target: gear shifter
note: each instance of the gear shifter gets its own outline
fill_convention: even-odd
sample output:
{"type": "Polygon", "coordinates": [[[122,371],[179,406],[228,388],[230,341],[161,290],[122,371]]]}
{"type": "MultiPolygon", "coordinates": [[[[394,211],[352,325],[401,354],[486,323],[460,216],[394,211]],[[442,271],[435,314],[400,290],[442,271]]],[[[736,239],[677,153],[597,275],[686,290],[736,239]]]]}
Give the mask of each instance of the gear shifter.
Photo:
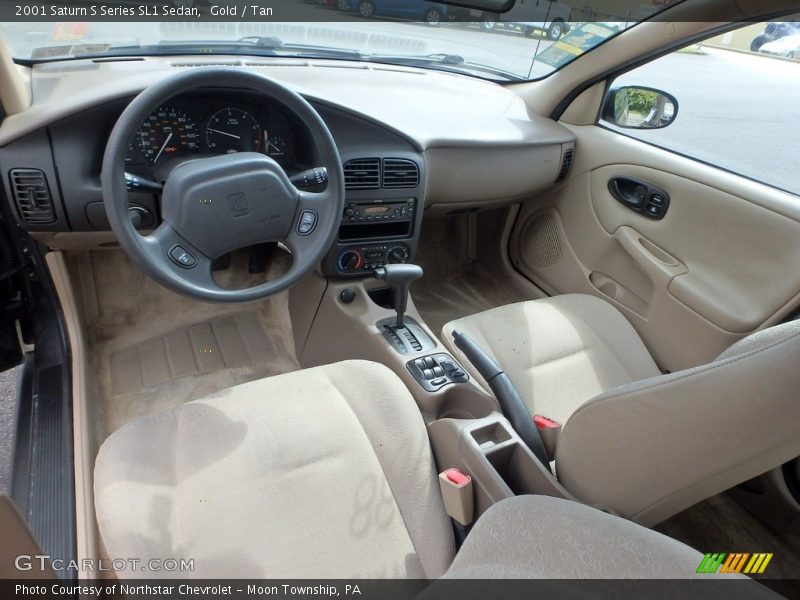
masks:
{"type": "Polygon", "coordinates": [[[405,327],[404,318],[407,306],[409,290],[411,283],[423,276],[423,270],[420,266],[411,264],[389,264],[384,267],[375,270],[374,275],[377,279],[385,281],[393,290],[395,306],[397,316],[396,329],[402,329],[405,327]]]}

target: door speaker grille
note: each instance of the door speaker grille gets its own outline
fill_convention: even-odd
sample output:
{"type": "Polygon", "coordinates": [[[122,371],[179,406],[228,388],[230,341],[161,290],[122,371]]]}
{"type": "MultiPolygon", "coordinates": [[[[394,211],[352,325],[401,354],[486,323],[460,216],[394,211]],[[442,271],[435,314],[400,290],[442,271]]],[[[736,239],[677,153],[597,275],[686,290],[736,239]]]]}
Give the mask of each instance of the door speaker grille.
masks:
{"type": "Polygon", "coordinates": [[[536,268],[544,268],[554,265],[562,258],[563,250],[556,219],[552,213],[546,213],[535,217],[528,228],[526,238],[526,258],[530,265],[536,268]]]}

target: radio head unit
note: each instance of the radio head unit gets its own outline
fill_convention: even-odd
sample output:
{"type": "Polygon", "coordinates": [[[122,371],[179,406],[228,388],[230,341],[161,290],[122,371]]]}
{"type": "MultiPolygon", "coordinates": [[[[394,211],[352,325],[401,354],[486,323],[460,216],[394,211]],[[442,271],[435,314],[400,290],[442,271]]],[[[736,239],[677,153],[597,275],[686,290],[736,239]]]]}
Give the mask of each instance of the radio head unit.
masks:
{"type": "Polygon", "coordinates": [[[349,201],[343,212],[337,240],[323,262],[323,269],[326,274],[338,276],[353,276],[370,274],[373,270],[392,263],[404,263],[410,261],[416,244],[414,238],[417,225],[417,198],[403,198],[397,199],[349,201]]]}
{"type": "Polygon", "coordinates": [[[397,238],[407,237],[412,234],[416,202],[414,198],[401,200],[349,203],[345,208],[342,219],[338,239],[342,241],[397,238]]]}

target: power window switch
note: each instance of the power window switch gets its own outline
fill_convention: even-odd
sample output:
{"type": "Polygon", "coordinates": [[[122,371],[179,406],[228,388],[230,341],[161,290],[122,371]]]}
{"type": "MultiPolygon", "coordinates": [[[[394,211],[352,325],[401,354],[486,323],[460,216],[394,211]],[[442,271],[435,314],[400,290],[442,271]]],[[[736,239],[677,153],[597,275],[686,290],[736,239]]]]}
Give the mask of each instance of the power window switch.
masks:
{"type": "Polygon", "coordinates": [[[431,380],[435,378],[435,377],[434,373],[432,369],[427,369],[427,368],[423,370],[423,375],[424,379],[429,380],[431,380]]]}
{"type": "Polygon", "coordinates": [[[657,217],[661,215],[662,207],[658,205],[654,204],[648,204],[645,209],[647,214],[653,217],[657,217]]]}

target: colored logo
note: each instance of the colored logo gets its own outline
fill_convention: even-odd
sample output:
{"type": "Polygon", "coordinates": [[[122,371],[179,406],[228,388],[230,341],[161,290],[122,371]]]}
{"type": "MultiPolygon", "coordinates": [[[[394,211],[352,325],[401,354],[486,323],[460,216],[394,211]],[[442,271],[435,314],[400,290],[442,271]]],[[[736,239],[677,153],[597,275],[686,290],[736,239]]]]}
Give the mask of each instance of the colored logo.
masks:
{"type": "Polygon", "coordinates": [[[773,556],[773,553],[706,553],[696,571],[703,574],[724,573],[760,574],[764,573],[773,556]]]}

